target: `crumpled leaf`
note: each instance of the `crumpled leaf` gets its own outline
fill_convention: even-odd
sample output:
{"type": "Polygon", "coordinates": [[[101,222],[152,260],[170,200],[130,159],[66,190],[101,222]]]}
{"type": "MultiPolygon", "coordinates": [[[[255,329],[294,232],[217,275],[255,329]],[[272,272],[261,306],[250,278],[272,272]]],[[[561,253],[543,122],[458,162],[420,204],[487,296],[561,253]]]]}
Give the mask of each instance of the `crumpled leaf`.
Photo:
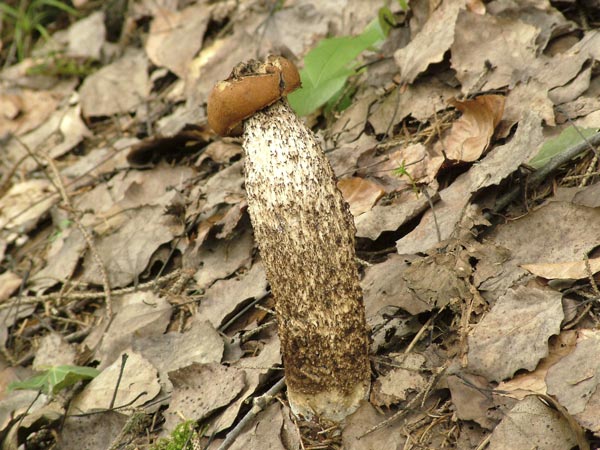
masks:
{"type": "Polygon", "coordinates": [[[504,107],[505,97],[498,95],[484,95],[471,100],[460,101],[455,100],[450,103],[463,113],[462,115],[452,126],[450,133],[444,140],[444,144],[446,156],[450,159],[459,161],[470,162],[477,160],[488,146],[495,129],[502,117],[504,107]]]}
{"type": "Polygon", "coordinates": [[[473,205],[468,205],[470,195],[485,187],[497,184],[518,168],[521,163],[529,159],[538,146],[542,139],[541,119],[533,113],[526,115],[520,123],[516,133],[508,143],[494,148],[477,164],[468,171],[460,176],[448,187],[440,192],[441,200],[435,206],[435,218],[431,211],[427,211],[416,228],[397,242],[398,254],[411,254],[419,252],[425,252],[437,243],[437,230],[439,230],[442,240],[449,238],[454,231],[460,220],[473,220],[472,217],[476,217],[473,205]]]}
{"type": "Polygon", "coordinates": [[[498,299],[490,311],[475,327],[469,335],[468,368],[474,372],[485,376],[488,380],[501,381],[512,376],[516,371],[522,369],[533,370],[541,359],[548,355],[548,337],[560,333],[560,325],[564,316],[561,301],[561,294],[548,288],[544,288],[519,286],[515,289],[511,289],[504,295],[498,299]]]}

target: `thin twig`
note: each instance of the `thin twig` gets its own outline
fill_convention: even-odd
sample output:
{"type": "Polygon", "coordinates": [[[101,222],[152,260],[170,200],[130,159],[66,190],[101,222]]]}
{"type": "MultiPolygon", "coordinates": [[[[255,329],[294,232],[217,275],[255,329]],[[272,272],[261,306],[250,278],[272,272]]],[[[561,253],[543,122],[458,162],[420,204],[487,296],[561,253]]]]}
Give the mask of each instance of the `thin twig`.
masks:
{"type": "Polygon", "coordinates": [[[95,245],[91,236],[86,227],[84,227],[79,218],[66,191],[59,172],[52,158],[45,156],[48,165],[52,171],[55,180],[53,184],[57,187],[58,191],[67,210],[71,215],[73,220],[84,238],[85,241],[100,272],[105,296],[106,306],[106,316],[110,319],[113,313],[112,306],[112,298],[109,278],[103,261],[95,245]]]}
{"type": "MultiPolygon", "coordinates": [[[[37,296],[28,296],[18,297],[10,302],[0,303],[0,310],[10,308],[19,303],[26,304],[34,304],[64,299],[69,301],[84,300],[91,300],[105,298],[104,292],[74,292],[76,293],[64,294],[56,293],[37,296]]],[[[149,289],[153,289],[157,286],[168,282],[180,276],[180,269],[175,271],[157,279],[135,286],[112,290],[113,296],[118,296],[149,289]]]]}
{"type": "Polygon", "coordinates": [[[285,378],[282,378],[263,395],[253,399],[253,406],[243,419],[239,422],[233,430],[229,432],[225,440],[220,445],[217,450],[225,450],[229,448],[244,429],[246,425],[272,401],[275,395],[279,393],[285,387],[285,378]]]}

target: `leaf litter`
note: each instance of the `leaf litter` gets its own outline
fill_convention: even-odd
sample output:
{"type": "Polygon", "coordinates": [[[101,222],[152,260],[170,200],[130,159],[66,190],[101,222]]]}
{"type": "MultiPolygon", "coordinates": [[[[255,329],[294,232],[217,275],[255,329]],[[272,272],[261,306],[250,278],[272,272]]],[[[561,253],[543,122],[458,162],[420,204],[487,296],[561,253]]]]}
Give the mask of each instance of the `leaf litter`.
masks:
{"type": "MultiPolygon", "coordinates": [[[[474,448],[595,448],[600,441],[597,352],[598,244],[598,152],[585,147],[600,130],[598,5],[574,13],[572,2],[413,0],[408,11],[391,5],[396,27],[377,52],[371,47],[358,58],[364,69],[348,79],[355,95],[344,111],[319,110],[307,119],[324,145],[355,218],[367,317],[372,333],[373,385],[371,395],[340,429],[292,418],[282,392],[244,427],[231,448],[474,448]],[[567,150],[583,142],[585,148],[573,159],[560,161],[567,150]],[[538,172],[546,173],[541,183],[527,183],[538,172]]],[[[0,163],[0,320],[0,386],[29,379],[37,371],[66,365],[97,367],[99,376],[51,395],[1,390],[0,413],[3,444],[11,449],[40,440],[39,448],[108,449],[126,445],[147,446],[185,420],[198,422],[198,448],[217,448],[248,411],[252,400],[270,389],[282,373],[270,293],[246,212],[241,147],[236,139],[217,139],[205,125],[205,100],[215,81],[226,77],[234,65],[254,54],[282,53],[301,65],[306,53],[327,36],[359,35],[377,14],[382,2],[349,2],[343,11],[336,2],[299,1],[281,8],[231,2],[133,2],[116,36],[105,11],[88,11],[22,63],[4,66],[0,83],[0,136],[5,156],[0,163]],[[51,60],[57,49],[69,57],[93,60],[93,74],[36,75],[30,69],[51,60]]]]}

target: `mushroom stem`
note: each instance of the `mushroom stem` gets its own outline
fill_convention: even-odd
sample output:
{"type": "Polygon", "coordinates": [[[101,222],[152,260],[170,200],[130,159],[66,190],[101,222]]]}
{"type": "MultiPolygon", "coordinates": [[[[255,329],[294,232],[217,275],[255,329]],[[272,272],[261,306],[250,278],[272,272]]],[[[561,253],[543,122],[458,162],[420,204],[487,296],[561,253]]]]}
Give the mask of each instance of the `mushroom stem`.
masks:
{"type": "Polygon", "coordinates": [[[355,257],[354,241],[355,229],[351,213],[338,188],[330,164],[312,133],[297,117],[283,97],[275,103],[249,117],[244,123],[244,141],[246,181],[248,207],[256,238],[276,302],[276,310],[290,403],[293,413],[309,418],[314,415],[338,422],[354,411],[368,394],[370,382],[370,368],[368,356],[368,336],[364,308],[355,257]]]}

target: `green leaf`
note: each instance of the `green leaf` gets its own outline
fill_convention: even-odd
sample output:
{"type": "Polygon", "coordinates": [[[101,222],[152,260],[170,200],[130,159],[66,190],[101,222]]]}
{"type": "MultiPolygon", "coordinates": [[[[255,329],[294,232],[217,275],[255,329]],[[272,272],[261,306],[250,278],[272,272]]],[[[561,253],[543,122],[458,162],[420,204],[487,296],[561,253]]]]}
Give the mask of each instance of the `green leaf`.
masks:
{"type": "Polygon", "coordinates": [[[324,39],[313,49],[307,54],[304,60],[304,68],[300,72],[303,87],[288,96],[289,102],[298,115],[308,115],[332,99],[343,87],[349,76],[355,72],[356,59],[363,51],[380,43],[385,39],[386,34],[378,19],[374,19],[359,36],[347,36],[324,39]]]}
{"type": "Polygon", "coordinates": [[[586,139],[598,132],[598,128],[581,128],[569,127],[562,131],[560,135],[545,142],[537,155],[529,161],[529,165],[536,169],[543,167],[550,159],[568,149],[583,142],[585,137],[586,139]]]}
{"type": "Polygon", "coordinates": [[[82,366],[63,365],[48,368],[45,372],[22,381],[9,383],[8,391],[19,390],[31,390],[40,391],[46,394],[55,394],[61,390],[74,384],[80,381],[95,378],[100,372],[96,369],[82,366]]]}

